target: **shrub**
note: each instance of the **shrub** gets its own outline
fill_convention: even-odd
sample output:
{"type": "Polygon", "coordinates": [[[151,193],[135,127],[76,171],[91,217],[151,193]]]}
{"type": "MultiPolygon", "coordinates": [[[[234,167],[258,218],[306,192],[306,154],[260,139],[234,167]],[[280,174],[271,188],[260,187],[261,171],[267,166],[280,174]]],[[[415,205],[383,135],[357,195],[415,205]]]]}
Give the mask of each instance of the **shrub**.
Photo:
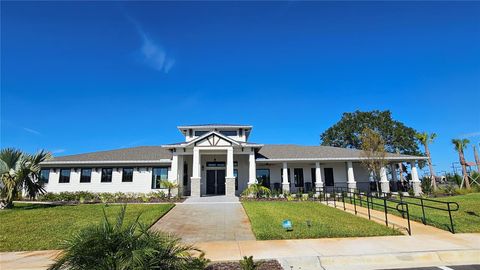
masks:
{"type": "Polygon", "coordinates": [[[258,268],[261,264],[260,262],[256,262],[253,260],[253,256],[248,256],[250,257],[244,256],[242,260],[238,261],[240,262],[240,266],[242,270],[253,270],[258,269],[258,268]]]}
{"type": "Polygon", "coordinates": [[[431,194],[433,190],[432,187],[432,179],[430,177],[426,176],[424,177],[423,177],[421,182],[421,186],[423,193],[427,194],[431,194]]]}
{"type": "Polygon", "coordinates": [[[209,261],[204,258],[204,253],[192,246],[180,244],[180,239],[161,232],[149,230],[147,225],[138,222],[139,217],[133,222],[129,224],[124,224],[126,206],[123,206],[114,223],[109,221],[105,212],[100,224],[88,227],[75,234],[63,244],[63,251],[49,269],[54,270],[67,269],[71,270],[90,269],[123,269],[127,270],[134,269],[204,269],[209,261]],[[201,253],[199,257],[191,256],[193,252],[201,253]]]}
{"type": "Polygon", "coordinates": [[[251,184],[249,187],[242,192],[242,196],[251,196],[257,198],[261,197],[262,196],[269,196],[271,193],[270,189],[260,184],[251,184]]]}

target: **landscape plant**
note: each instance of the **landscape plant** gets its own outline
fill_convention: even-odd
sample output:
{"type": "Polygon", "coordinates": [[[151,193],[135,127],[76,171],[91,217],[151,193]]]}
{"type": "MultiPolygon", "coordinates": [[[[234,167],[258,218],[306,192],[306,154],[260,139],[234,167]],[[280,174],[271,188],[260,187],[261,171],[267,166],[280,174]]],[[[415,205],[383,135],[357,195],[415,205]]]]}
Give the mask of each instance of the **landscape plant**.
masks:
{"type": "Polygon", "coordinates": [[[109,220],[104,210],[104,214],[101,223],[85,228],[65,241],[62,252],[53,265],[50,266],[49,270],[112,269],[169,269],[173,270],[204,269],[209,261],[204,258],[204,253],[190,245],[181,244],[180,239],[162,232],[149,230],[148,226],[138,221],[140,216],[130,223],[125,222],[126,206],[122,206],[114,222],[109,220]],[[198,253],[198,257],[193,256],[192,253],[198,253]]]}
{"type": "Polygon", "coordinates": [[[177,188],[178,186],[177,184],[168,180],[162,180],[161,183],[161,187],[166,188],[168,192],[167,194],[168,198],[171,198],[171,190],[177,188]]]}
{"type": "MultiPolygon", "coordinates": [[[[423,146],[424,146],[425,154],[427,157],[427,163],[429,168],[431,181],[430,182],[432,186],[434,191],[437,189],[435,172],[432,163],[431,156],[429,148],[429,144],[432,143],[437,136],[436,133],[433,133],[429,134],[426,132],[422,132],[424,133],[418,133],[417,132],[416,137],[423,146]]],[[[424,191],[426,190],[421,189],[424,191]]]]}
{"type": "Polygon", "coordinates": [[[381,171],[385,166],[387,164],[385,147],[383,138],[379,133],[369,128],[365,128],[362,132],[360,137],[362,142],[362,163],[367,169],[372,176],[375,182],[377,192],[380,192],[379,184],[381,176],[381,171]]]}
{"type": "Polygon", "coordinates": [[[470,142],[468,139],[452,139],[452,142],[454,145],[455,150],[457,151],[459,155],[459,159],[462,169],[463,178],[460,187],[463,187],[463,183],[464,183],[466,188],[470,190],[470,185],[469,176],[467,172],[466,165],[466,161],[464,155],[464,150],[470,142]]]}
{"type": "Polygon", "coordinates": [[[51,158],[51,153],[42,150],[35,154],[29,154],[13,148],[5,148],[0,151],[0,208],[12,208],[14,200],[19,197],[19,195],[23,190],[27,196],[31,198],[35,197],[39,194],[43,194],[45,191],[43,182],[39,179],[40,169],[40,163],[51,158]]]}
{"type": "Polygon", "coordinates": [[[260,184],[256,183],[254,184],[249,185],[249,187],[242,192],[242,196],[248,196],[256,198],[259,198],[264,195],[267,196],[268,196],[271,194],[271,190],[268,188],[260,184]]]}
{"type": "Polygon", "coordinates": [[[244,256],[239,262],[242,270],[255,270],[259,268],[261,266],[262,262],[255,262],[253,258],[253,256],[244,256]]]}

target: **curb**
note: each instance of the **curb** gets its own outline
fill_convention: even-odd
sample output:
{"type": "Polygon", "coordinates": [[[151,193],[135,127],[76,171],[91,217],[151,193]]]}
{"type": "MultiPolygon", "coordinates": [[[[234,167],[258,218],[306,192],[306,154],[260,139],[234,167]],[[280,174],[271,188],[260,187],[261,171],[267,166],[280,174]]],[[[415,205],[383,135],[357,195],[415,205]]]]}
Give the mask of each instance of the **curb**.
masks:
{"type": "Polygon", "coordinates": [[[461,265],[480,264],[480,250],[462,250],[442,251],[420,252],[407,252],[395,254],[354,255],[342,256],[332,256],[277,258],[284,269],[313,269],[336,270],[347,270],[360,269],[364,270],[405,268],[412,267],[440,266],[451,265],[461,265]]]}

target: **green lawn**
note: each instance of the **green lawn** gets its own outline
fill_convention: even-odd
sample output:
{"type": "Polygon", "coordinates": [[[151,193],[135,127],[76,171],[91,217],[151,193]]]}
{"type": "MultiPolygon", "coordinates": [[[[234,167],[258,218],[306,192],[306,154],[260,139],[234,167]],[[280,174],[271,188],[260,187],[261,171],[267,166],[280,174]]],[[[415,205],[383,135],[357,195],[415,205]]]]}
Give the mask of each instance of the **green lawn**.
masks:
{"type": "MultiPolygon", "coordinates": [[[[480,193],[473,193],[465,195],[453,196],[437,198],[432,198],[436,200],[452,202],[457,202],[460,206],[458,211],[452,213],[456,233],[471,233],[480,232],[480,193]]],[[[437,227],[441,229],[447,230],[450,225],[448,213],[449,212],[425,208],[426,220],[427,224],[437,227]]],[[[422,222],[421,221],[422,213],[421,207],[409,204],[410,219],[422,222]]],[[[446,205],[425,201],[425,205],[429,205],[441,208],[446,208],[446,205]]],[[[407,202],[411,201],[419,203],[419,200],[410,199],[405,196],[404,201],[407,202]]],[[[401,215],[396,211],[391,211],[392,214],[401,215]]],[[[390,205],[395,206],[392,202],[390,205]]]]}
{"type": "Polygon", "coordinates": [[[282,239],[330,238],[335,237],[350,237],[373,236],[398,235],[402,233],[364,218],[355,216],[349,213],[323,205],[317,202],[242,202],[251,222],[253,231],[258,240],[282,239]],[[282,221],[289,218],[293,224],[293,231],[285,231],[282,227],[282,221]],[[311,227],[307,227],[307,220],[311,220],[311,227]]]}
{"type": "MultiPolygon", "coordinates": [[[[24,204],[16,203],[14,209],[0,211],[0,251],[44,250],[45,249],[58,249],[63,239],[85,227],[92,224],[99,223],[103,217],[102,204],[89,205],[55,206],[33,204],[24,204]]],[[[140,221],[150,225],[157,220],[170,210],[175,205],[171,204],[128,204],[126,211],[126,221],[132,221],[141,213],[140,221]]],[[[122,205],[110,205],[106,207],[106,212],[109,218],[115,218],[122,205]]]]}

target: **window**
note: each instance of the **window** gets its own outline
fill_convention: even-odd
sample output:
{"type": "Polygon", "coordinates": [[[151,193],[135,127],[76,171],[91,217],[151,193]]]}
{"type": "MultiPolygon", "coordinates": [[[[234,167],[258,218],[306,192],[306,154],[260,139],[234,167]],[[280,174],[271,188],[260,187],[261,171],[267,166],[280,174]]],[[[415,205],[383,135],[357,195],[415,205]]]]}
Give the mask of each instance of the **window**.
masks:
{"type": "Polygon", "coordinates": [[[221,133],[220,134],[224,135],[225,136],[237,136],[237,131],[235,130],[223,130],[219,132],[221,133]]]}
{"type": "Polygon", "coordinates": [[[60,173],[59,183],[69,183],[70,179],[70,169],[62,169],[61,168],[60,173]]]}
{"type": "Polygon", "coordinates": [[[44,183],[48,183],[49,177],[50,169],[43,169],[40,171],[39,180],[39,181],[44,183]]]}
{"type": "Polygon", "coordinates": [[[195,133],[195,136],[201,136],[207,133],[209,131],[195,131],[194,135],[195,133]]]}
{"type": "Polygon", "coordinates": [[[133,168],[123,168],[122,175],[122,182],[133,182],[133,168]]]}
{"type": "Polygon", "coordinates": [[[113,172],[112,168],[102,168],[101,177],[101,182],[112,182],[112,170],[113,172]]]}
{"type": "Polygon", "coordinates": [[[234,172],[235,182],[235,189],[237,192],[238,188],[238,169],[234,169],[234,170],[233,174],[234,172]]]}
{"type": "Polygon", "coordinates": [[[159,168],[153,168],[152,179],[152,189],[157,189],[164,188],[162,184],[161,185],[161,181],[166,180],[168,180],[168,168],[166,167],[161,167],[159,168]]]}
{"type": "Polygon", "coordinates": [[[295,187],[303,187],[304,185],[304,179],[303,172],[303,168],[295,168],[294,171],[294,177],[295,187]]]}
{"type": "Polygon", "coordinates": [[[316,183],[316,168],[311,168],[311,174],[312,184],[316,183]]]}
{"type": "Polygon", "coordinates": [[[92,169],[88,168],[83,168],[85,169],[81,169],[81,173],[80,180],[81,183],[87,183],[91,182],[91,175],[92,169]]]}
{"type": "Polygon", "coordinates": [[[266,187],[270,188],[270,170],[268,169],[258,169],[257,168],[256,173],[257,182],[262,185],[266,187]]]}
{"type": "Polygon", "coordinates": [[[219,162],[216,161],[212,162],[207,162],[206,165],[208,167],[224,167],[226,166],[226,162],[219,162]]]}

